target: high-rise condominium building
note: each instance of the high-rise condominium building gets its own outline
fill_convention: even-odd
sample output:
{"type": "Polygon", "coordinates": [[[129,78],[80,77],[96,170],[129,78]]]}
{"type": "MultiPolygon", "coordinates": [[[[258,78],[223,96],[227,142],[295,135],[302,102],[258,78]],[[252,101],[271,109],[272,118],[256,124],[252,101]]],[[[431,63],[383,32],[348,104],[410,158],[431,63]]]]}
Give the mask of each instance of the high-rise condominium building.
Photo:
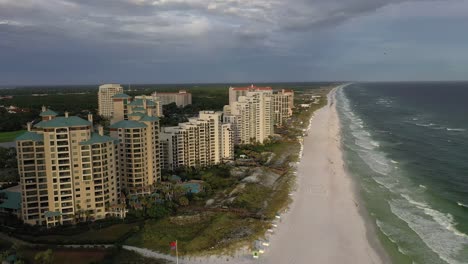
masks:
{"type": "Polygon", "coordinates": [[[273,135],[274,131],[273,98],[273,94],[271,89],[257,89],[254,91],[248,91],[243,95],[239,96],[236,101],[233,102],[229,105],[224,107],[224,122],[232,124],[234,132],[235,144],[244,144],[263,143],[268,137],[273,135]]]}
{"type": "Polygon", "coordinates": [[[150,105],[151,103],[154,107],[155,111],[155,116],[162,117],[163,117],[163,110],[162,106],[164,105],[162,103],[157,97],[142,95],[138,96],[135,96],[134,99],[136,101],[141,101],[146,99],[146,101],[151,102],[150,105]]]}
{"type": "Polygon", "coordinates": [[[157,112],[156,105],[152,101],[144,99],[139,99],[132,101],[130,97],[125,95],[116,95],[114,98],[114,106],[115,112],[111,121],[110,132],[111,137],[118,139],[118,155],[116,159],[118,169],[117,174],[120,180],[119,186],[121,190],[131,194],[147,194],[152,192],[156,183],[160,180],[161,176],[160,164],[161,160],[160,154],[159,129],[159,118],[155,115],[157,112]]]}
{"type": "Polygon", "coordinates": [[[165,105],[169,104],[174,103],[179,107],[184,107],[188,105],[192,104],[192,94],[188,92],[185,90],[181,90],[178,92],[154,92],[151,96],[153,101],[160,101],[161,105],[165,105]]]}
{"type": "Polygon", "coordinates": [[[111,214],[107,209],[118,202],[117,178],[115,164],[115,144],[114,139],[104,135],[101,127],[98,132],[93,132],[92,115],[88,115],[88,120],[69,115],[59,116],[54,112],[43,107],[41,114],[42,121],[32,126],[28,123],[28,131],[16,139],[18,164],[22,194],[22,216],[25,223],[33,225],[42,225],[53,226],[61,224],[71,224],[86,218],[91,219],[101,219],[111,214]]]}
{"type": "Polygon", "coordinates": [[[273,93],[273,107],[274,119],[275,125],[281,127],[286,119],[292,116],[293,112],[294,102],[294,92],[295,91],[282,89],[283,90],[273,93]]]}
{"type": "Polygon", "coordinates": [[[100,115],[106,118],[111,118],[113,113],[113,96],[117,94],[123,93],[123,89],[121,85],[117,84],[105,84],[100,86],[99,85],[98,97],[98,101],[99,115],[100,115]]]}
{"type": "Polygon", "coordinates": [[[229,90],[229,104],[236,102],[239,98],[241,96],[246,96],[247,94],[247,92],[262,91],[268,91],[272,92],[273,91],[271,87],[259,87],[252,85],[251,86],[245,87],[230,87],[229,90]]]}
{"type": "Polygon", "coordinates": [[[128,119],[128,114],[135,112],[151,112],[151,116],[158,117],[163,117],[162,106],[159,101],[154,101],[152,97],[142,96],[138,96],[133,99],[129,96],[125,94],[117,94],[112,97],[113,102],[113,106],[114,112],[111,121],[113,123],[123,120],[128,119]]]}
{"type": "Polygon", "coordinates": [[[225,160],[229,160],[233,158],[234,154],[234,148],[233,135],[230,124],[222,124],[222,112],[206,111],[201,111],[198,118],[191,118],[187,123],[181,123],[175,127],[164,127],[161,134],[161,145],[163,160],[162,164],[163,168],[172,170],[181,167],[203,167],[218,164],[225,160]]]}

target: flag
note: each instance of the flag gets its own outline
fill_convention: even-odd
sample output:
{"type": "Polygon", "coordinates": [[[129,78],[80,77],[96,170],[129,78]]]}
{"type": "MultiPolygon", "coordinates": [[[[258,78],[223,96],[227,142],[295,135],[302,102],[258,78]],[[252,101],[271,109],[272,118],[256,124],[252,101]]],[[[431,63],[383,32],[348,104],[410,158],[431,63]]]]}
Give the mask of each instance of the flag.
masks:
{"type": "Polygon", "coordinates": [[[170,246],[171,250],[175,250],[177,247],[177,242],[176,241],[172,241],[171,243],[170,241],[170,246]]]}

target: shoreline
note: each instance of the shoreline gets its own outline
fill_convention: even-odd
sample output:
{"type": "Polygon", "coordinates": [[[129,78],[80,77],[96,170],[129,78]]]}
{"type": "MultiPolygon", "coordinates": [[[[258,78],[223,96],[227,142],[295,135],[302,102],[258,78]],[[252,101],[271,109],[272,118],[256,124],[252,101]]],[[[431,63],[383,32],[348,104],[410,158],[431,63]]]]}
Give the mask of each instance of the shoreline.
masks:
{"type": "MultiPolygon", "coordinates": [[[[383,264],[388,264],[392,263],[391,258],[389,254],[386,250],[379,238],[378,233],[378,228],[365,207],[366,206],[358,206],[358,212],[361,217],[365,223],[366,229],[366,236],[368,241],[373,249],[378,255],[383,264]]],[[[346,163],[344,161],[345,152],[344,152],[342,144],[342,130],[341,123],[339,115],[336,104],[333,107],[333,114],[338,118],[339,142],[340,142],[339,147],[341,154],[341,158],[344,164],[344,170],[346,174],[351,180],[351,186],[354,197],[358,205],[363,205],[364,203],[362,196],[360,194],[360,189],[358,184],[358,180],[349,170],[346,163]]],[[[336,102],[336,90],[339,88],[334,88],[330,93],[330,95],[333,91],[333,101],[336,102]]]]}
{"type": "Polygon", "coordinates": [[[343,158],[343,152],[341,144],[341,136],[340,123],[335,101],[336,86],[327,96],[328,104],[315,113],[310,126],[309,136],[304,138],[303,156],[298,167],[297,190],[293,195],[295,199],[278,230],[271,242],[272,246],[268,250],[262,263],[330,263],[335,264],[346,263],[352,258],[354,263],[390,263],[386,253],[381,245],[370,219],[366,218],[367,214],[366,209],[362,208],[357,190],[357,184],[347,171],[343,158]]]}
{"type": "MultiPolygon", "coordinates": [[[[362,208],[358,185],[354,178],[347,170],[342,149],[340,121],[335,102],[337,86],[327,94],[328,104],[314,112],[311,118],[307,136],[303,138],[301,150],[301,159],[297,166],[296,189],[291,193],[293,200],[286,212],[274,223],[278,225],[272,232],[265,235],[269,241],[270,246],[265,248],[265,254],[261,255],[259,259],[253,259],[249,250],[242,248],[237,251],[234,256],[220,256],[193,257],[188,256],[179,258],[179,263],[211,263],[215,264],[228,263],[274,263],[327,263],[336,264],[347,263],[351,259],[356,263],[391,263],[388,255],[382,245],[377,235],[377,231],[368,214],[366,208],[362,208]]],[[[146,249],[132,247],[127,248],[148,257],[154,257],[174,261],[173,256],[160,254],[146,249]]]]}

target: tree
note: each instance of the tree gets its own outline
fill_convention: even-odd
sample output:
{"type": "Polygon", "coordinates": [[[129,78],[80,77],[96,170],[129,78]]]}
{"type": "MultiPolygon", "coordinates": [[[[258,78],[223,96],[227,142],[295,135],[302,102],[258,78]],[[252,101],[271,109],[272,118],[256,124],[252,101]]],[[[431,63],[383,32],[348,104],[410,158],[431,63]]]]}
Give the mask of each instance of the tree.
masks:
{"type": "Polygon", "coordinates": [[[52,249],[48,249],[45,251],[43,251],[36,254],[34,258],[35,262],[35,263],[42,264],[49,264],[53,263],[53,253],[52,249]]]}
{"type": "Polygon", "coordinates": [[[189,201],[187,197],[185,196],[183,196],[179,198],[178,201],[179,205],[182,206],[187,206],[189,205],[189,201]]]}
{"type": "Polygon", "coordinates": [[[6,250],[0,253],[0,261],[2,261],[2,262],[7,259],[10,254],[10,251],[8,250],[6,250]]]}
{"type": "Polygon", "coordinates": [[[153,206],[149,208],[148,212],[148,216],[155,219],[161,219],[169,215],[170,214],[170,210],[166,207],[164,205],[158,204],[154,204],[153,206]]]}

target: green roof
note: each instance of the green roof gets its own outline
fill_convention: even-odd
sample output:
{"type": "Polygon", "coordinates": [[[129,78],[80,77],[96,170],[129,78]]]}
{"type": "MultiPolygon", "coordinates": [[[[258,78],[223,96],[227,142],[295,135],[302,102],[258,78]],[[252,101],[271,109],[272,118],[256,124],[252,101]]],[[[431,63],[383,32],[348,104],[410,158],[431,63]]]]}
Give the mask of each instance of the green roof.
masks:
{"type": "Polygon", "coordinates": [[[51,120],[46,121],[42,121],[35,125],[36,127],[43,128],[51,128],[68,127],[87,126],[91,126],[92,124],[91,122],[75,116],[70,116],[68,117],[57,117],[51,120]]]}
{"type": "Polygon", "coordinates": [[[81,142],[78,144],[83,145],[88,145],[99,144],[104,143],[113,142],[115,139],[111,137],[103,135],[102,136],[97,133],[92,133],[91,138],[87,141],[81,142]]]}
{"type": "MultiPolygon", "coordinates": [[[[128,105],[133,106],[143,106],[143,99],[137,99],[133,101],[128,105]]],[[[153,101],[146,99],[145,98],[147,106],[156,106],[156,105],[153,101]]]]}
{"type": "Polygon", "coordinates": [[[144,111],[146,110],[142,107],[136,107],[131,110],[133,111],[144,111]]]}
{"type": "Polygon", "coordinates": [[[12,209],[17,210],[21,209],[21,193],[2,190],[0,193],[5,193],[6,197],[6,199],[0,204],[0,208],[12,209]]]}
{"type": "Polygon", "coordinates": [[[45,213],[44,211],[44,216],[47,217],[54,217],[62,215],[62,213],[60,212],[46,211],[45,213]]]}
{"type": "Polygon", "coordinates": [[[45,116],[55,116],[59,115],[55,112],[51,110],[47,110],[40,113],[41,118],[42,117],[45,116]]]}
{"type": "Polygon", "coordinates": [[[156,122],[160,119],[159,118],[154,116],[149,116],[145,115],[138,121],[149,122],[156,122]]]}
{"type": "Polygon", "coordinates": [[[137,112],[135,113],[128,114],[128,116],[136,116],[143,117],[145,114],[137,112]]]}
{"type": "Polygon", "coordinates": [[[17,137],[16,137],[15,141],[42,141],[44,140],[43,135],[35,132],[28,131],[24,133],[17,137]]]}
{"type": "Polygon", "coordinates": [[[129,95],[122,93],[120,93],[115,95],[111,98],[118,98],[122,99],[131,98],[129,95]]]}
{"type": "Polygon", "coordinates": [[[111,125],[110,128],[125,128],[123,129],[132,128],[145,128],[146,126],[145,124],[137,121],[127,120],[123,120],[111,125]]]}

